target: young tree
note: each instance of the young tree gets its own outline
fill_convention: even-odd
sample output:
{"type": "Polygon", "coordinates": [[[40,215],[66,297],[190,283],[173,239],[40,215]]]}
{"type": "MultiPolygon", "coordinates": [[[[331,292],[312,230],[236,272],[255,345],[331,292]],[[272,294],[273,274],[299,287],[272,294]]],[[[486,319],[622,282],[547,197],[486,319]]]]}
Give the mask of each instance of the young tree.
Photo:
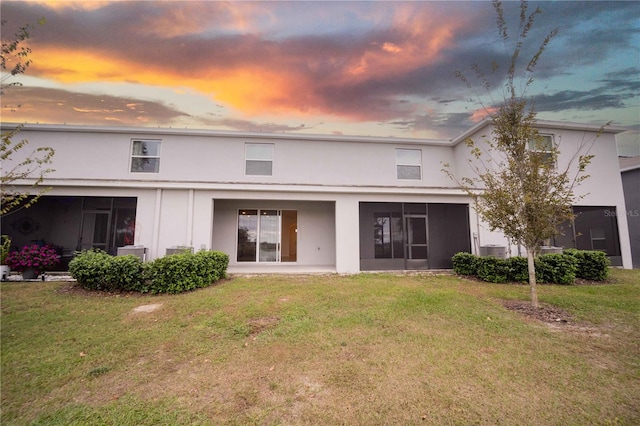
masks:
{"type": "MultiPolygon", "coordinates": [[[[445,164],[444,171],[462,187],[475,201],[475,209],[492,231],[500,230],[512,241],[525,247],[527,254],[532,306],[538,307],[535,268],[535,259],[545,241],[560,233],[560,224],[573,217],[572,207],[579,198],[574,192],[575,186],[588,177],[583,172],[593,157],[587,153],[577,153],[566,167],[560,170],[556,160],[559,153],[558,147],[547,143],[535,128],[536,114],[531,105],[527,103],[526,91],[533,81],[532,74],[542,53],[558,31],[554,30],[547,35],[520,75],[519,61],[524,42],[536,18],[542,11],[538,8],[529,15],[526,0],[520,3],[520,15],[518,32],[514,50],[510,55],[509,64],[504,83],[504,100],[489,107],[482,105],[493,126],[491,137],[482,137],[482,141],[466,140],[467,146],[471,149],[472,157],[469,162],[473,177],[457,179],[445,164]]],[[[493,0],[493,5],[497,15],[497,25],[501,39],[507,45],[511,38],[508,32],[501,1],[493,0]]],[[[472,69],[485,90],[491,90],[491,84],[478,65],[474,65],[472,69]]],[[[462,73],[456,72],[470,90],[473,86],[462,73]]],[[[493,65],[493,71],[499,70],[499,66],[493,65]]]]}
{"type": "MultiPolygon", "coordinates": [[[[51,147],[41,147],[34,150],[21,160],[12,161],[18,153],[26,148],[29,140],[23,139],[14,143],[14,137],[21,131],[22,125],[14,129],[2,132],[0,144],[0,178],[1,200],[0,215],[5,215],[20,208],[27,208],[37,201],[40,196],[50,189],[41,186],[46,175],[54,170],[46,167],[52,162],[54,151],[51,147]],[[15,185],[25,181],[32,181],[27,187],[15,185]],[[4,165],[11,164],[9,169],[5,170],[4,165]]],[[[7,40],[2,39],[0,63],[1,73],[0,96],[4,96],[4,91],[10,86],[21,86],[19,82],[6,83],[11,78],[24,73],[32,62],[29,57],[31,50],[26,43],[34,27],[30,24],[19,28],[12,38],[7,40]]],[[[2,27],[7,23],[3,20],[2,27]]]]}

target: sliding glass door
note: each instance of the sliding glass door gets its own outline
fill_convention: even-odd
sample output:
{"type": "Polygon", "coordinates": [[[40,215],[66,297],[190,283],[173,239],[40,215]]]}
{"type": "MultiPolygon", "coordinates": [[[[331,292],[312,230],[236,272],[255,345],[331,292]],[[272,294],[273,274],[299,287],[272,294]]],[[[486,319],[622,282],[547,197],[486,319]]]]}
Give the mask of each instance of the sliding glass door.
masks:
{"type": "Polygon", "coordinates": [[[289,210],[255,209],[243,209],[238,212],[238,229],[237,262],[263,262],[267,263],[282,262],[295,262],[297,258],[297,212],[289,210]]]}
{"type": "Polygon", "coordinates": [[[261,210],[259,218],[259,262],[276,262],[280,261],[280,247],[281,227],[280,229],[281,220],[280,211],[276,210],[261,210]]]}

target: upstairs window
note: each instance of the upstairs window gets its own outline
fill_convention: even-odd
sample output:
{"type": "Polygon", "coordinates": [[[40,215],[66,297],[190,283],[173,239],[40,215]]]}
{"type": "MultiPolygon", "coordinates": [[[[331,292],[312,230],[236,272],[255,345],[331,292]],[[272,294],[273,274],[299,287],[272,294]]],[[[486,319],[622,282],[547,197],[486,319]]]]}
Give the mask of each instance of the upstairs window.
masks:
{"type": "Polygon", "coordinates": [[[552,135],[538,135],[538,140],[529,140],[529,150],[540,154],[544,160],[544,162],[550,164],[554,164],[554,144],[552,135]]]}
{"type": "Polygon", "coordinates": [[[132,140],[131,163],[131,172],[138,173],[159,173],[160,155],[160,149],[161,141],[157,140],[132,140]]]}
{"type": "Polygon", "coordinates": [[[417,180],[421,180],[421,167],[422,151],[413,149],[396,149],[397,179],[417,180]]]}
{"type": "Polygon", "coordinates": [[[270,176],[272,175],[273,164],[274,144],[263,144],[247,143],[245,146],[245,175],[270,176]]]}

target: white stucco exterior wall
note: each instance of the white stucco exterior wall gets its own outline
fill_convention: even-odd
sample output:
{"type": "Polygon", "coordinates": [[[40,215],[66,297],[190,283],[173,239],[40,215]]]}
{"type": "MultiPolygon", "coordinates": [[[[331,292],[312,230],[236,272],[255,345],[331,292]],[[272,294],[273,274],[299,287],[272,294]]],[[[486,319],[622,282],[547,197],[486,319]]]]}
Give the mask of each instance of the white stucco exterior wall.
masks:
{"type": "MultiPolygon", "coordinates": [[[[572,176],[578,172],[578,155],[590,155],[595,156],[585,171],[589,178],[576,187],[575,193],[578,197],[575,206],[608,206],[615,207],[617,212],[625,212],[624,195],[619,171],[615,135],[624,129],[613,127],[605,127],[601,129],[597,126],[581,124],[561,123],[552,123],[541,121],[538,126],[539,133],[552,135],[560,151],[558,159],[558,170],[569,169],[572,176]]],[[[469,149],[463,141],[469,136],[483,151],[483,159],[488,159],[487,152],[486,138],[491,137],[492,125],[483,123],[455,140],[454,159],[451,168],[458,178],[474,176],[469,163],[469,149]]],[[[630,243],[627,228],[627,215],[618,215],[618,230],[621,254],[624,267],[630,267],[631,257],[630,243]]],[[[479,240],[481,245],[499,245],[508,246],[508,241],[500,232],[491,232],[484,223],[480,220],[479,240]]],[[[512,244],[510,248],[513,255],[517,254],[518,247],[512,244]]],[[[522,254],[527,253],[522,248],[522,254]]]]}
{"type": "Polygon", "coordinates": [[[190,235],[189,244],[196,250],[206,250],[211,249],[213,236],[214,204],[215,203],[212,191],[194,191],[193,219],[193,226],[192,235],[190,235]]]}
{"type": "MultiPolygon", "coordinates": [[[[54,188],[48,195],[130,197],[137,197],[135,244],[147,247],[151,259],[164,255],[167,248],[185,244],[198,249],[223,249],[235,261],[237,238],[237,208],[265,208],[297,210],[300,230],[298,264],[303,265],[321,265],[334,267],[336,272],[351,273],[360,271],[359,202],[471,203],[470,201],[442,171],[442,163],[449,163],[454,174],[459,177],[469,174],[468,149],[461,141],[467,136],[490,135],[490,127],[484,123],[452,141],[443,141],[309,135],[238,133],[169,129],[93,128],[74,126],[27,125],[18,137],[28,139],[31,150],[45,145],[55,147],[54,171],[45,184],[54,188]],[[161,140],[160,173],[131,173],[131,144],[134,139],[161,140]],[[271,176],[245,176],[245,143],[274,144],[273,172],[271,176]],[[401,180],[396,177],[396,149],[421,149],[422,177],[418,180],[401,180]]],[[[618,169],[614,135],[619,129],[611,128],[590,143],[598,129],[593,126],[541,122],[540,132],[553,134],[562,152],[558,166],[565,165],[572,153],[586,141],[595,157],[587,172],[592,176],[577,191],[584,196],[577,205],[615,207],[618,213],[625,212],[624,196],[618,169]]],[[[507,245],[506,239],[500,232],[491,232],[480,222],[471,206],[469,213],[470,238],[473,252],[480,245],[494,244],[507,245]]],[[[632,266],[626,214],[618,214],[621,253],[625,267],[632,266]]],[[[51,233],[58,240],[65,240],[59,231],[51,233]]]]}
{"type": "Polygon", "coordinates": [[[357,198],[344,196],[337,199],[335,203],[336,217],[336,240],[338,243],[336,247],[336,271],[340,273],[354,273],[359,272],[360,268],[359,243],[359,204],[357,198]]]}

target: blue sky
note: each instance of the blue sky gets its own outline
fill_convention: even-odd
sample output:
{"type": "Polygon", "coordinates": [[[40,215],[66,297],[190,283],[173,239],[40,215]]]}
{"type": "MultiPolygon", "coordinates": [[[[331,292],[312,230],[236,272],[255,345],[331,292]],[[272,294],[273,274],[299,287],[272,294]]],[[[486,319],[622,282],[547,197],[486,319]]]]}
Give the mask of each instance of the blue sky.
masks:
{"type": "MultiPolygon", "coordinates": [[[[502,97],[500,82],[503,72],[490,73],[492,61],[503,65],[513,47],[499,40],[491,2],[253,2],[143,1],[133,2],[1,1],[3,41],[19,26],[46,18],[45,25],[35,25],[30,42],[33,64],[19,80],[24,86],[7,89],[2,100],[2,121],[53,123],[204,128],[246,131],[287,132],[433,138],[454,138],[483,116],[481,102],[489,108],[502,97]],[[469,90],[454,75],[454,71],[468,71],[475,62],[488,72],[495,91],[469,90]]],[[[522,51],[527,60],[551,29],[560,31],[542,56],[528,93],[540,119],[604,124],[610,122],[640,130],[640,2],[529,2],[529,10],[542,9],[522,51]]],[[[517,29],[518,2],[504,2],[509,28],[517,29]]],[[[638,133],[629,140],[633,146],[638,133]]]]}

